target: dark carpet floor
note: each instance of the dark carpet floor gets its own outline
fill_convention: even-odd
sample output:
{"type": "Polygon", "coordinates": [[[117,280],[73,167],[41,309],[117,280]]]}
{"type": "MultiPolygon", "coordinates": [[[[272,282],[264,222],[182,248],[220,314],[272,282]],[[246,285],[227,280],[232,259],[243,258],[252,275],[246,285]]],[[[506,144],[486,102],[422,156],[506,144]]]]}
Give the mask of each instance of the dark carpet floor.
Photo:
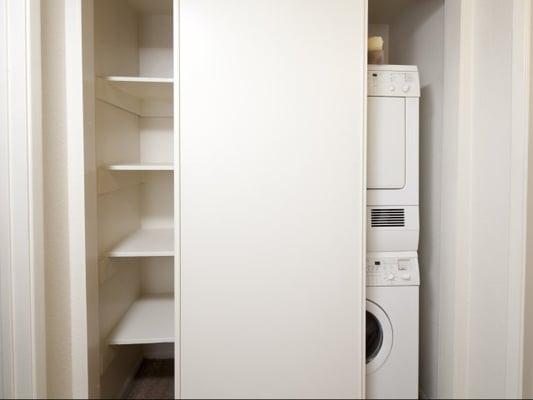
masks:
{"type": "Polygon", "coordinates": [[[154,360],[144,359],[136,375],[128,392],[127,399],[174,399],[174,359],[154,360]]]}

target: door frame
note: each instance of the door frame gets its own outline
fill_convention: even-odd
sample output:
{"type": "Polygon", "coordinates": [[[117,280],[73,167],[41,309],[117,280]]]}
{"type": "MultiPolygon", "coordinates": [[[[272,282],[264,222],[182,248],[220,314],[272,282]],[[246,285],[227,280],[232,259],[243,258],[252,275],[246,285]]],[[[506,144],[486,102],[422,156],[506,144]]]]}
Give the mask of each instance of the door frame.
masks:
{"type": "MultiPolygon", "coordinates": [[[[443,254],[441,258],[442,271],[440,297],[451,301],[442,302],[439,312],[440,326],[438,393],[442,396],[468,394],[468,353],[459,350],[466,348],[471,334],[468,330],[468,313],[463,306],[468,298],[470,289],[468,275],[472,262],[469,247],[469,235],[472,231],[471,204],[472,162],[470,149],[474,147],[472,131],[472,109],[473,89],[471,85],[473,73],[472,62],[473,52],[472,27],[475,21],[474,2],[470,0],[445,0],[446,10],[446,45],[447,57],[446,66],[447,82],[455,82],[447,91],[445,101],[446,131],[456,132],[443,142],[443,159],[454,167],[443,171],[442,177],[444,189],[442,214],[443,254]],[[456,202],[458,192],[464,195],[460,202],[456,202]]],[[[525,204],[527,184],[527,151],[529,120],[529,61],[530,0],[513,0],[514,10],[513,36],[520,40],[513,40],[513,101],[516,105],[513,109],[511,188],[510,228],[509,235],[509,294],[507,330],[507,382],[506,393],[511,397],[521,396],[522,378],[522,364],[525,255],[525,204]]],[[[83,206],[83,188],[78,187],[71,192],[76,203],[83,206]]],[[[79,288],[85,278],[78,275],[79,282],[71,281],[72,285],[79,288]]],[[[85,253],[81,251],[77,253],[78,262],[85,258],[85,253]]],[[[85,380],[83,366],[79,371],[78,379],[85,380]]],[[[67,44],[77,38],[70,34],[66,39],[67,44]]],[[[77,26],[75,34],[81,33],[81,26],[77,26]]],[[[75,309],[83,309],[82,300],[75,309]]],[[[73,54],[71,59],[80,57],[80,53],[73,54]]],[[[82,0],[68,2],[77,3],[82,0]]]]}
{"type": "Polygon", "coordinates": [[[0,330],[0,374],[0,397],[34,398],[46,396],[46,357],[43,234],[43,202],[41,100],[41,57],[40,2],[36,0],[0,0],[0,58],[0,279],[0,311],[2,315],[0,330]]]}
{"type": "MultiPolygon", "coordinates": [[[[475,221],[472,216],[473,198],[472,187],[474,183],[473,170],[475,161],[472,156],[477,144],[473,130],[474,74],[474,30],[476,15],[475,2],[470,0],[445,0],[446,10],[446,63],[445,132],[455,132],[443,138],[443,160],[449,164],[442,172],[443,189],[441,203],[442,240],[439,309],[439,365],[437,391],[439,397],[469,397],[471,380],[469,345],[470,340],[483,332],[472,332],[469,322],[473,316],[468,304],[473,290],[473,273],[475,261],[472,254],[472,238],[475,221]]],[[[513,0],[513,33],[512,80],[512,108],[510,140],[511,146],[509,177],[510,181],[508,218],[509,226],[507,246],[508,250],[507,314],[506,325],[505,352],[506,375],[504,392],[508,398],[522,398],[522,387],[526,250],[527,198],[530,85],[530,56],[531,0],[513,0]]]]}
{"type": "Polygon", "coordinates": [[[508,303],[507,358],[506,397],[511,398],[519,398],[523,396],[524,341],[525,327],[525,310],[527,243],[527,222],[529,145],[531,88],[531,16],[532,7],[531,0],[513,0],[513,35],[512,126],[511,138],[512,142],[511,155],[512,164],[510,174],[511,183],[510,192],[510,201],[509,262],[508,303]]]}

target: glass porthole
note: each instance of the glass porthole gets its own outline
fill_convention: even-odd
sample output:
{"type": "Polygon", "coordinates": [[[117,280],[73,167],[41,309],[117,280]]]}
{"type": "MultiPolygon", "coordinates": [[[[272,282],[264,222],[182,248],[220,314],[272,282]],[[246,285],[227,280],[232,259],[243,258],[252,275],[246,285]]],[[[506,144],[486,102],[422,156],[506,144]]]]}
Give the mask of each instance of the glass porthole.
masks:
{"type": "Polygon", "coordinates": [[[366,366],[367,374],[377,371],[386,361],[392,349],[393,341],[393,328],[389,318],[383,309],[378,305],[372,301],[367,300],[366,321],[366,366]]]}

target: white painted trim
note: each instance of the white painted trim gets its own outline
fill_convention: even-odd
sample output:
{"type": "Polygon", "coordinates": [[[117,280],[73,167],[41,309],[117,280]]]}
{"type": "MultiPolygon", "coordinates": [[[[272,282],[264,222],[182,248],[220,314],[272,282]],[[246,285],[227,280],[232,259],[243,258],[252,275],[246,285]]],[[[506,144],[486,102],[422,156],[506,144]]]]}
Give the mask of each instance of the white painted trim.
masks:
{"type": "Polygon", "coordinates": [[[141,366],[143,361],[143,356],[141,355],[130,370],[130,372],[123,385],[119,392],[120,394],[118,398],[123,399],[127,398],[128,392],[137,372],[141,366]]]}
{"type": "Polygon", "coordinates": [[[174,131],[174,148],[173,150],[174,158],[174,247],[175,245],[174,266],[175,328],[175,343],[174,347],[175,367],[175,391],[174,396],[177,400],[182,398],[181,393],[182,372],[181,365],[181,165],[180,158],[181,154],[180,139],[180,0],[173,0],[173,63],[174,93],[173,97],[174,131]]]}
{"type": "Polygon", "coordinates": [[[0,371],[1,375],[0,388],[0,394],[1,398],[12,397],[14,391],[12,335],[11,284],[10,230],[8,224],[10,209],[9,186],[9,154],[8,115],[9,111],[8,104],[8,65],[7,52],[8,44],[7,15],[7,0],[1,0],[0,5],[0,50],[0,313],[2,317],[0,321],[0,371]]]}
{"type": "MultiPolygon", "coordinates": [[[[361,291],[363,300],[362,305],[360,325],[364,334],[361,335],[361,354],[365,355],[361,358],[362,368],[361,366],[362,376],[360,377],[361,387],[361,391],[360,398],[366,398],[366,320],[366,299],[367,297],[366,274],[367,234],[367,176],[367,157],[368,153],[367,148],[368,102],[368,80],[366,79],[368,72],[368,64],[365,62],[363,75],[365,79],[363,97],[364,95],[363,108],[363,133],[362,137],[363,153],[362,161],[363,165],[362,171],[363,175],[362,181],[364,190],[362,192],[361,207],[362,217],[361,215],[362,227],[362,249],[361,253],[363,257],[361,264],[362,268],[361,285],[361,291]]],[[[367,54],[368,50],[369,7],[369,2],[365,0],[363,13],[364,23],[364,27],[363,36],[364,40],[363,47],[364,54],[367,54]]]]}
{"type": "MultiPolygon", "coordinates": [[[[450,133],[443,138],[443,162],[442,175],[443,185],[442,214],[441,291],[440,303],[438,396],[445,398],[470,398],[470,379],[471,369],[469,344],[477,333],[470,330],[470,322],[475,316],[471,315],[470,296],[473,286],[471,275],[473,262],[471,244],[473,228],[472,212],[473,154],[474,149],[472,116],[473,112],[474,52],[475,2],[470,0],[446,0],[447,13],[456,15],[447,15],[446,41],[459,39],[459,55],[446,54],[447,63],[453,62],[456,56],[459,61],[459,70],[454,72],[450,66],[446,66],[445,91],[445,132],[450,133]],[[460,29],[456,29],[448,20],[460,14],[460,29]]],[[[506,396],[510,398],[522,397],[523,320],[526,235],[527,157],[529,126],[529,92],[530,0],[513,0],[513,80],[511,149],[509,231],[507,328],[506,359],[500,361],[506,363],[506,396]]],[[[454,43],[447,43],[447,50],[453,49],[454,43]]]]}
{"type": "Polygon", "coordinates": [[[444,398],[464,397],[466,389],[468,358],[468,312],[463,301],[468,298],[468,291],[470,263],[470,241],[472,225],[469,198],[472,169],[472,125],[471,116],[472,112],[473,42],[472,35],[474,12],[474,2],[469,0],[445,0],[445,34],[444,127],[443,132],[449,133],[443,137],[442,166],[441,234],[439,308],[439,336],[437,390],[438,396],[444,398]]]}
{"type": "MultiPolygon", "coordinates": [[[[470,356],[469,347],[470,321],[472,317],[468,305],[471,278],[472,260],[472,234],[473,228],[472,211],[473,149],[473,106],[474,90],[473,86],[474,78],[474,35],[475,1],[461,1],[460,22],[460,48],[458,108],[456,137],[457,143],[457,170],[455,170],[456,190],[455,194],[456,210],[455,252],[454,266],[454,301],[452,313],[455,315],[452,334],[454,360],[452,365],[453,381],[453,396],[463,398],[467,396],[468,388],[470,356]]],[[[447,170],[445,165],[441,170],[447,170]]]]}
{"type": "Polygon", "coordinates": [[[19,398],[46,397],[46,376],[44,299],[42,163],[41,90],[40,33],[40,2],[35,0],[0,0],[0,25],[3,29],[0,35],[0,111],[2,124],[0,143],[0,279],[2,283],[1,311],[2,315],[2,396],[19,398]]]}
{"type": "Polygon", "coordinates": [[[525,285],[526,252],[527,248],[527,202],[528,180],[528,159],[530,96],[530,46],[531,24],[531,0],[513,0],[513,44],[512,113],[510,191],[509,261],[508,304],[507,355],[506,398],[522,398],[523,386],[523,367],[524,335],[525,285]]]}
{"type": "Polygon", "coordinates": [[[84,133],[83,36],[82,0],[70,0],[65,2],[65,20],[66,104],[67,152],[67,179],[68,225],[69,229],[68,240],[70,279],[70,308],[71,338],[70,342],[72,389],[72,398],[89,398],[89,374],[94,371],[89,370],[88,308],[87,295],[87,278],[85,222],[85,180],[84,133]]]}

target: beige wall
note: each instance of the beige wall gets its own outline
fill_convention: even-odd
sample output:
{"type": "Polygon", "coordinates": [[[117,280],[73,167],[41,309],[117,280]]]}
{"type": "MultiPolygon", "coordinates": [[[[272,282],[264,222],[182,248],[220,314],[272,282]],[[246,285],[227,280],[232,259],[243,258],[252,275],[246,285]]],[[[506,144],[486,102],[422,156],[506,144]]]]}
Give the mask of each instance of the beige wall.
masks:
{"type": "Polygon", "coordinates": [[[42,11],[42,52],[43,114],[44,185],[45,257],[46,308],[47,340],[47,374],[48,396],[52,398],[58,397],[65,398],[71,397],[70,306],[70,290],[68,257],[67,190],[67,142],[65,109],[66,105],[65,90],[65,71],[64,0],[46,0],[41,3],[42,11]]]}

